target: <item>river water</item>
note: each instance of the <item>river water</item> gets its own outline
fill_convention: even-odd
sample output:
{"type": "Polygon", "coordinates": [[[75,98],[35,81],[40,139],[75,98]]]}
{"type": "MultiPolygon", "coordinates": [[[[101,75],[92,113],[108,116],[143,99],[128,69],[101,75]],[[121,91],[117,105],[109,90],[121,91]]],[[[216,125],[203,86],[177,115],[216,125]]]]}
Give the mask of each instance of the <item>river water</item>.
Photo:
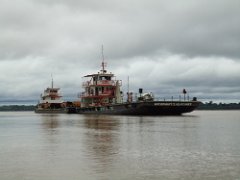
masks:
{"type": "Polygon", "coordinates": [[[106,180],[110,179],[123,180],[132,179],[143,180],[156,180],[160,179],[167,180],[177,179],[190,180],[199,179],[214,180],[227,179],[240,180],[240,111],[195,111],[195,112],[182,116],[143,117],[131,116],[101,116],[66,114],[36,114],[33,112],[0,112],[0,180],[7,180],[77,180],[81,179],[86,180],[106,180]]]}

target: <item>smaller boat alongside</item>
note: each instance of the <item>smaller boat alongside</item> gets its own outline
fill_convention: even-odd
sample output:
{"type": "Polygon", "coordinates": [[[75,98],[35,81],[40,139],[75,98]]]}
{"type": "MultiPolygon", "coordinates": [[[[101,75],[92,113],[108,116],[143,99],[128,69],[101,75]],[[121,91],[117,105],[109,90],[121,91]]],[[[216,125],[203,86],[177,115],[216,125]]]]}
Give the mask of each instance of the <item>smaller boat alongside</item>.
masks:
{"type": "Polygon", "coordinates": [[[75,113],[76,109],[76,105],[72,102],[64,102],[62,99],[62,97],[59,92],[60,88],[55,88],[53,85],[53,78],[52,80],[51,87],[49,87],[45,89],[43,94],[40,95],[40,100],[35,109],[35,112],[38,113],[75,113]]]}

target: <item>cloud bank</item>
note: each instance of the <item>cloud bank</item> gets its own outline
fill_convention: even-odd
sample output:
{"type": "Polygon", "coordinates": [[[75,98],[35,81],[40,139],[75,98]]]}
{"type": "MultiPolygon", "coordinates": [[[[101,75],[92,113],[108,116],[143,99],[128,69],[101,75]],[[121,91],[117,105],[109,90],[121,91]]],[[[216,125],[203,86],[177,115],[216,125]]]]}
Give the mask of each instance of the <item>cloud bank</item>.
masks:
{"type": "Polygon", "coordinates": [[[38,99],[39,95],[51,82],[51,74],[53,74],[55,85],[60,87],[63,95],[67,98],[77,98],[77,93],[81,91],[82,77],[86,74],[96,72],[100,69],[101,57],[101,45],[104,44],[104,52],[108,70],[114,73],[118,78],[123,80],[123,89],[126,89],[127,78],[129,75],[131,91],[138,91],[139,86],[148,91],[153,92],[160,98],[177,97],[185,87],[191,96],[197,96],[204,101],[212,100],[225,101],[229,100],[239,102],[240,92],[240,50],[240,25],[239,21],[240,11],[240,2],[235,0],[215,0],[209,1],[205,0],[199,1],[186,0],[182,1],[152,0],[147,1],[135,0],[130,1],[108,0],[99,1],[93,0],[82,0],[78,1],[72,0],[36,0],[14,1],[0,0],[0,83],[0,99],[38,99]]]}

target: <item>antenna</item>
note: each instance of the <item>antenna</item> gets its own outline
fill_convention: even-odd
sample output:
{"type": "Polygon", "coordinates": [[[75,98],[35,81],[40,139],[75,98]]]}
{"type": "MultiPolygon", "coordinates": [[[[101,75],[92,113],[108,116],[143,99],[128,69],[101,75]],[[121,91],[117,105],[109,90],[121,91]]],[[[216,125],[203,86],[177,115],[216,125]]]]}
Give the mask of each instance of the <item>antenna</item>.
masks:
{"type": "Polygon", "coordinates": [[[130,100],[130,96],[129,87],[129,77],[128,75],[127,82],[127,102],[131,101],[130,100]]]}
{"type": "Polygon", "coordinates": [[[127,90],[129,94],[129,75],[128,77],[128,81],[127,79],[128,84],[127,85],[127,90]]]}
{"type": "Polygon", "coordinates": [[[52,83],[51,81],[51,86],[53,89],[53,77],[51,73],[52,83]]]}
{"type": "Polygon", "coordinates": [[[102,70],[101,70],[104,74],[106,72],[105,68],[106,64],[104,61],[105,60],[104,57],[104,53],[103,44],[102,47],[102,65],[101,63],[102,67],[102,70]]]}

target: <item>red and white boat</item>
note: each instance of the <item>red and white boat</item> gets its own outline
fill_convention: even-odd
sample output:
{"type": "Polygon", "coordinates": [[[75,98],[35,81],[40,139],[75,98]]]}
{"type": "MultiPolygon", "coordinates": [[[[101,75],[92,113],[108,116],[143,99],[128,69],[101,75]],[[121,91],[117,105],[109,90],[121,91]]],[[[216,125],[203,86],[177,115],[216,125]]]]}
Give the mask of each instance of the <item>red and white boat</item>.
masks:
{"type": "Polygon", "coordinates": [[[40,95],[40,100],[36,107],[35,112],[39,113],[44,112],[42,113],[63,112],[67,112],[66,109],[66,103],[62,100],[62,96],[59,92],[60,88],[57,88],[53,86],[53,78],[52,80],[51,87],[46,88],[43,93],[43,94],[40,95]]]}
{"type": "Polygon", "coordinates": [[[137,99],[133,102],[133,93],[129,92],[127,94],[127,100],[125,103],[123,100],[123,94],[120,88],[122,84],[122,80],[117,80],[115,76],[110,72],[109,74],[105,68],[104,58],[103,57],[102,68],[98,73],[90,74],[83,77],[88,79],[83,83],[84,92],[80,93],[81,103],[81,107],[76,108],[77,113],[84,114],[101,114],[124,115],[180,115],[184,113],[188,113],[196,109],[200,103],[195,96],[192,100],[185,100],[185,91],[184,94],[184,100],[174,101],[175,100],[165,101],[158,101],[154,100],[153,94],[149,93],[143,94],[142,89],[139,89],[139,95],[137,99]]]}

